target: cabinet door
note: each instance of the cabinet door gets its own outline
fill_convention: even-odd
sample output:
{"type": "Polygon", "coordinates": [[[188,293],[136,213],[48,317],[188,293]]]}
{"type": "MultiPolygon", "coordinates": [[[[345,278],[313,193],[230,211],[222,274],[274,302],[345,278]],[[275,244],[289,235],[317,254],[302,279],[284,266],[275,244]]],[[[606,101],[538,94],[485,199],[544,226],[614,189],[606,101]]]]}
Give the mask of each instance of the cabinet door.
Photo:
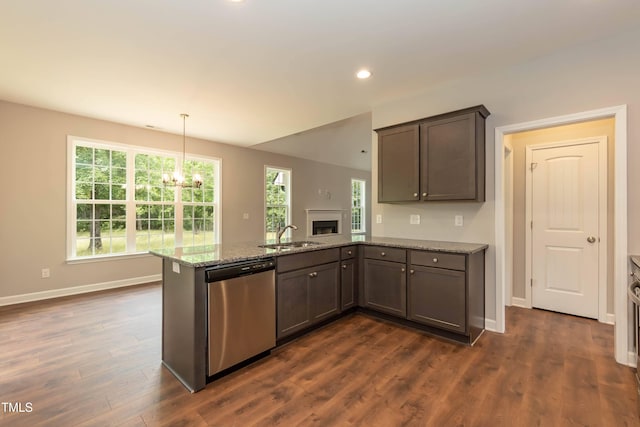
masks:
{"type": "Polygon", "coordinates": [[[344,310],[353,307],[356,303],[356,271],[354,259],[349,259],[341,262],[341,308],[344,310]]]}
{"type": "Polygon", "coordinates": [[[311,322],[315,323],[340,312],[339,275],[339,263],[336,262],[304,270],[309,282],[309,309],[311,322]]]}
{"type": "Polygon", "coordinates": [[[300,270],[287,273],[279,274],[277,278],[277,338],[281,338],[310,326],[311,320],[309,310],[309,285],[308,274],[306,270],[300,270]]]}
{"type": "Polygon", "coordinates": [[[455,117],[426,122],[420,125],[421,196],[423,200],[473,200],[484,201],[484,143],[477,145],[476,137],[480,138],[479,142],[484,142],[484,126],[482,126],[482,135],[477,135],[476,128],[476,121],[484,122],[476,117],[478,113],[471,113],[455,117]]]}
{"type": "Polygon", "coordinates": [[[364,303],[365,307],[395,315],[401,317],[406,318],[406,271],[405,264],[371,259],[364,259],[364,303]]]}
{"type": "Polygon", "coordinates": [[[466,332],[466,272],[418,266],[411,265],[409,277],[408,318],[417,322],[464,333],[466,332]]]}
{"type": "Polygon", "coordinates": [[[419,135],[419,126],[415,125],[401,126],[378,131],[378,202],[392,202],[415,201],[419,200],[419,135]]]}

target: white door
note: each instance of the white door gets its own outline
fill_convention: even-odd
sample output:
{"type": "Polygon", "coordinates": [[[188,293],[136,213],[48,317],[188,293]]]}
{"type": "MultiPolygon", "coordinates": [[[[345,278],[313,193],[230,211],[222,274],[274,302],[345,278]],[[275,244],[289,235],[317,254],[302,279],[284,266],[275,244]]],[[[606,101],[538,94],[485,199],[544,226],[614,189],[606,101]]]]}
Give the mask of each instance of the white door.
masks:
{"type": "Polygon", "coordinates": [[[599,311],[600,249],[600,215],[607,214],[601,211],[603,192],[601,169],[602,163],[599,158],[602,153],[597,140],[593,142],[544,148],[531,147],[530,179],[531,201],[531,293],[533,307],[598,319],[599,311]]]}

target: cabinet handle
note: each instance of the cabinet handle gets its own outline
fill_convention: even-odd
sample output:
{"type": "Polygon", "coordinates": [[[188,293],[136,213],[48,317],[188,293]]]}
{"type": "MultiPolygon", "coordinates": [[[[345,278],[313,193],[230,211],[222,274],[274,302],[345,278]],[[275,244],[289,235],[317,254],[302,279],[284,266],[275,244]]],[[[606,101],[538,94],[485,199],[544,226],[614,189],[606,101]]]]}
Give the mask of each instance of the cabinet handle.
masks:
{"type": "Polygon", "coordinates": [[[342,266],[343,269],[346,269],[347,267],[346,263],[345,265],[344,263],[342,266]]]}
{"type": "Polygon", "coordinates": [[[422,195],[423,197],[427,197],[428,194],[425,192],[423,192],[422,195]]]}
{"type": "Polygon", "coordinates": [[[316,272],[311,272],[313,273],[309,273],[309,277],[313,278],[316,277],[317,277],[318,273],[316,272]]]}
{"type": "Polygon", "coordinates": [[[401,268],[401,272],[403,272],[403,273],[407,270],[404,268],[405,267],[401,268]]]}
{"type": "Polygon", "coordinates": [[[383,257],[387,255],[386,254],[385,252],[381,252],[381,254],[379,254],[383,257]]]}
{"type": "Polygon", "coordinates": [[[352,251],[350,250],[346,253],[348,253],[348,255],[352,255],[352,251]]]}
{"type": "Polygon", "coordinates": [[[412,276],[415,272],[415,270],[411,269],[410,272],[410,273],[412,276]]]}
{"type": "Polygon", "coordinates": [[[413,193],[413,197],[418,197],[418,193],[413,193]]]}
{"type": "Polygon", "coordinates": [[[438,258],[433,258],[432,262],[433,260],[433,263],[438,263],[438,258]]]}

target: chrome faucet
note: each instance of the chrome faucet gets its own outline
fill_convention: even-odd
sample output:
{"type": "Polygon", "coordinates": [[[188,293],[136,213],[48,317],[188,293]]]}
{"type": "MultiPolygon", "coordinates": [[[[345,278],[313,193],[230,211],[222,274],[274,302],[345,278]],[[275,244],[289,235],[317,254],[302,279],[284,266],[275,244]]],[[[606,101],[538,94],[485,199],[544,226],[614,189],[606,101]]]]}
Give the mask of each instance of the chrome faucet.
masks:
{"type": "Polygon", "coordinates": [[[290,228],[297,231],[298,227],[294,225],[288,225],[281,229],[280,226],[281,225],[278,225],[277,232],[277,244],[280,244],[282,236],[288,228],[290,228]]]}

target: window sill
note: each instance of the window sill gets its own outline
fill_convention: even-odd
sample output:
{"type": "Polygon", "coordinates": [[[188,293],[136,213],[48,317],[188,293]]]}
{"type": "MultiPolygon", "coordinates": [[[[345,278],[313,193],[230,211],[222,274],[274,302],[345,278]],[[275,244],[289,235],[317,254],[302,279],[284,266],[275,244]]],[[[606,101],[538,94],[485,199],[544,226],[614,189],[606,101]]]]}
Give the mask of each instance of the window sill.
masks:
{"type": "Polygon", "coordinates": [[[134,253],[111,255],[107,255],[90,257],[74,258],[67,258],[66,261],[67,264],[79,264],[99,262],[112,261],[127,259],[143,258],[152,257],[153,255],[148,252],[140,252],[138,253],[134,253]]]}

